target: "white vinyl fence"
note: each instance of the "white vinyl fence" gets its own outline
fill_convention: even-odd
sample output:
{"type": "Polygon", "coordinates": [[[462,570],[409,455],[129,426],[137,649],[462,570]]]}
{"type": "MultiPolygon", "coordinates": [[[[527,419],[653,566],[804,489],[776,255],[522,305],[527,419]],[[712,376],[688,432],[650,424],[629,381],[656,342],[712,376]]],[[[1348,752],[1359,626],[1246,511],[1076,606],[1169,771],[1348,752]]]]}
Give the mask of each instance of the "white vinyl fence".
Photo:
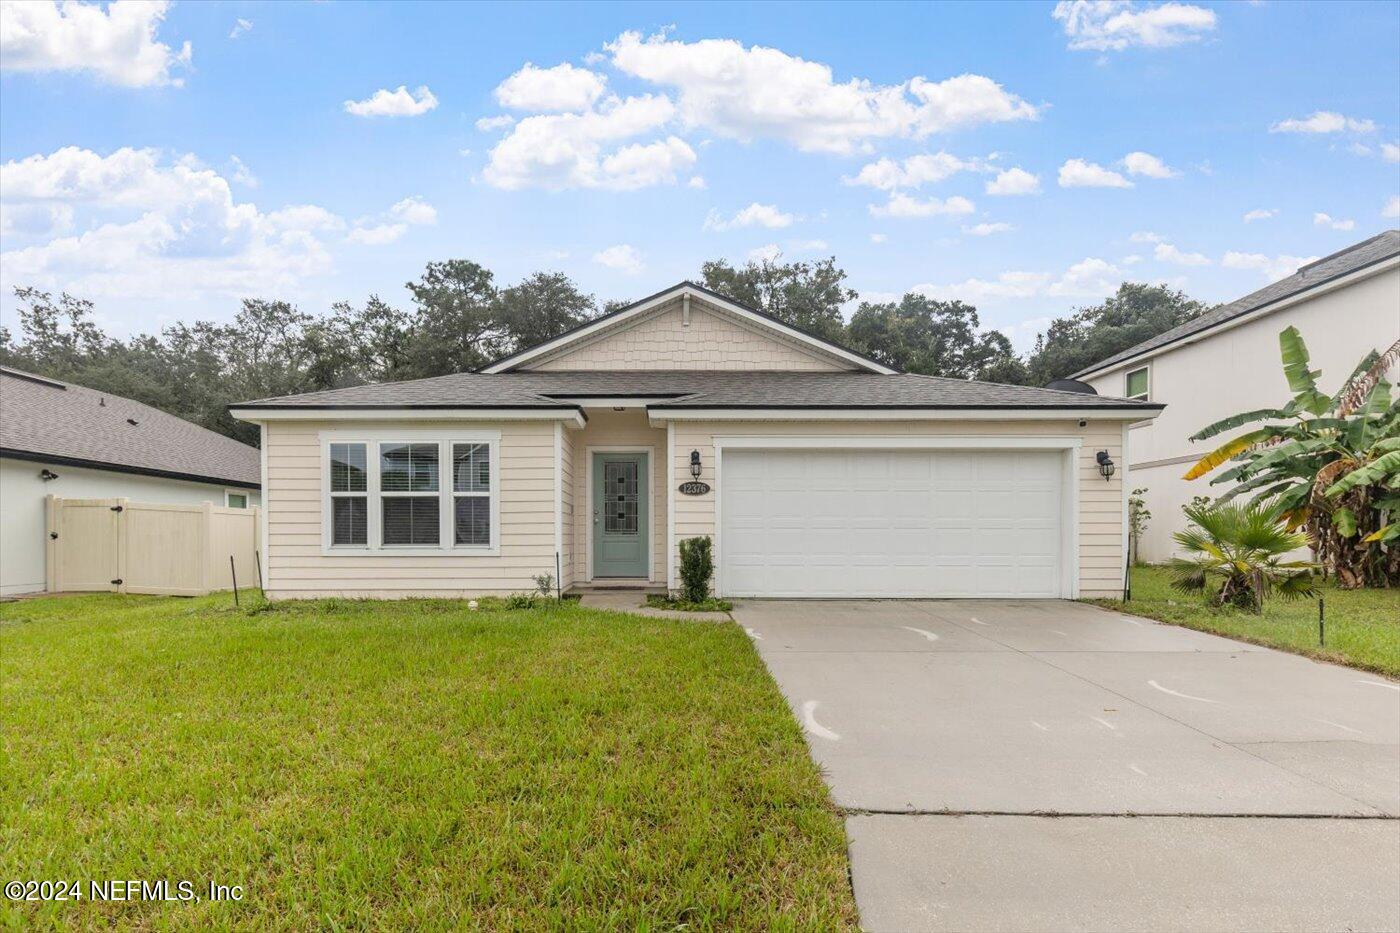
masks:
{"type": "Polygon", "coordinates": [[[256,507],[243,509],[201,504],[165,504],[132,502],[126,499],[71,499],[49,496],[47,500],[47,591],[52,592],[93,591],[194,596],[232,587],[235,571],[239,588],[259,585],[256,558],[260,510],[256,507]]]}

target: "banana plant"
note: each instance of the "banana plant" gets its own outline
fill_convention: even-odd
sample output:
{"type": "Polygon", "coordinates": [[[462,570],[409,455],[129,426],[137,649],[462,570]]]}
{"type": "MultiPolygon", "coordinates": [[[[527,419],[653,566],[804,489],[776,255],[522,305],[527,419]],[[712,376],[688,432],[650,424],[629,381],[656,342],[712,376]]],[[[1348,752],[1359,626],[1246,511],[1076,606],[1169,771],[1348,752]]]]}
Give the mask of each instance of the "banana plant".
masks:
{"type": "Polygon", "coordinates": [[[1211,479],[1211,484],[1227,486],[1217,501],[1222,504],[1247,493],[1253,502],[1271,501],[1291,528],[1304,530],[1322,568],[1344,586],[1400,586],[1400,402],[1385,374],[1400,362],[1400,339],[1384,353],[1369,352],[1334,396],[1324,393],[1319,385],[1321,371],[1312,369],[1307,347],[1297,328],[1289,326],[1279,334],[1283,370],[1293,397],[1280,407],[1246,411],[1218,421],[1193,435],[1191,441],[1206,440],[1242,427],[1251,427],[1202,456],[1184,475],[1194,481],[1226,466],[1211,479]]]}

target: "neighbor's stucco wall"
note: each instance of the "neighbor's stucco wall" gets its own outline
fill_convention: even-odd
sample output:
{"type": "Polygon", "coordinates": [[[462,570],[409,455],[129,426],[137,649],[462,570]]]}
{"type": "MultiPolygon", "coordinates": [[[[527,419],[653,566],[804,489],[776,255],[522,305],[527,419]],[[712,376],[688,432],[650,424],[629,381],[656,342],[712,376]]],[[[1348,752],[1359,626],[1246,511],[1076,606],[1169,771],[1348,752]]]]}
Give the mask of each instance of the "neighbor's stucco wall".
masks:
{"type": "Polygon", "coordinates": [[[692,300],[689,325],[684,322],[680,299],[638,321],[625,323],[590,340],[572,346],[560,353],[521,368],[539,370],[757,370],[838,371],[853,368],[772,332],[764,332],[723,312],[706,310],[698,300],[692,300]]]}
{"type": "Polygon", "coordinates": [[[574,443],[576,467],[573,471],[573,499],[575,506],[572,540],[578,544],[572,548],[572,579],[578,583],[591,579],[589,540],[592,534],[589,486],[591,472],[590,465],[595,448],[647,448],[650,454],[650,474],[649,478],[650,518],[651,581],[664,583],[666,579],[665,567],[667,499],[671,487],[665,480],[666,430],[650,427],[646,413],[635,408],[620,412],[603,409],[589,409],[587,427],[571,433],[574,443]]]}
{"type": "Polygon", "coordinates": [[[32,461],[0,458],[0,596],[44,591],[46,583],[46,522],[45,497],[49,495],[78,499],[126,498],[140,502],[175,504],[195,504],[207,501],[222,507],[226,490],[248,493],[250,506],[260,504],[260,491],[32,461]],[[58,474],[58,479],[45,482],[38,477],[44,468],[58,474]]]}
{"type": "MultiPolygon", "coordinates": [[[[1181,478],[1194,461],[1226,438],[1194,444],[1187,439],[1203,427],[1237,412],[1280,406],[1292,396],[1282,371],[1278,335],[1286,326],[1297,326],[1309,349],[1312,369],[1322,371],[1320,385],[1325,392],[1336,392],[1368,350],[1384,350],[1400,336],[1400,268],[1393,269],[1187,345],[1178,346],[1148,361],[1151,401],[1167,405],[1157,420],[1131,429],[1129,443],[1133,487],[1147,487],[1145,502],[1153,515],[1139,550],[1140,559],[1159,562],[1173,556],[1172,534],[1187,525],[1180,508],[1195,495],[1218,496],[1226,487],[1209,485],[1209,476],[1191,482],[1181,478]]],[[[1137,361],[1087,380],[1102,395],[1122,396],[1127,372],[1145,364],[1137,361]]]]}
{"type": "Polygon", "coordinates": [[[391,598],[419,595],[460,597],[533,591],[535,574],[555,573],[555,422],[412,422],[413,431],[499,431],[500,548],[497,554],[448,553],[430,556],[361,553],[324,554],[322,546],[322,505],[321,432],[383,432],[406,427],[402,422],[368,421],[272,422],[267,425],[267,483],[265,507],[268,544],[265,571],[268,595],[273,598],[336,596],[391,598]]]}
{"type": "MultiPolygon", "coordinates": [[[[840,422],[676,422],[674,426],[672,472],[668,487],[689,476],[689,451],[700,450],[703,467],[702,480],[716,487],[714,437],[759,435],[808,436],[854,435],[903,437],[960,435],[1053,436],[1078,435],[1083,439],[1078,458],[1079,507],[1078,524],[1079,593],[1085,597],[1112,597],[1122,594],[1124,504],[1121,472],[1106,482],[1096,467],[1095,453],[1106,449],[1116,462],[1122,463],[1123,422],[1090,420],[1086,428],[1079,428],[1076,421],[962,421],[894,422],[890,421],[840,422]]],[[[716,537],[714,488],[704,496],[677,496],[675,502],[675,540],[696,536],[716,537]]],[[[716,540],[717,551],[724,543],[716,540]]],[[[718,552],[714,564],[720,566],[718,552]]]]}

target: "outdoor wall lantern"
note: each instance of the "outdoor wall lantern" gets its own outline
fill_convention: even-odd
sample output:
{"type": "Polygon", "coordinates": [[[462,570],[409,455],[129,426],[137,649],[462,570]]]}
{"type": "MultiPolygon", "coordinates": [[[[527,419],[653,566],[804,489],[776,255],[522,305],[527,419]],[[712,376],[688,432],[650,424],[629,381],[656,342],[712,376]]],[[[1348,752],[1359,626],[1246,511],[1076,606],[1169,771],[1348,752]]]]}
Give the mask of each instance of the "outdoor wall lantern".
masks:
{"type": "Polygon", "coordinates": [[[1115,471],[1115,465],[1106,449],[1096,453],[1096,459],[1099,471],[1106,481],[1110,480],[1115,471]]]}
{"type": "Polygon", "coordinates": [[[39,477],[42,481],[46,482],[57,479],[59,475],[46,468],[40,471],[39,477]]]}
{"type": "Polygon", "coordinates": [[[693,477],[698,480],[702,472],[701,457],[699,450],[692,450],[690,457],[690,471],[693,477]]]}

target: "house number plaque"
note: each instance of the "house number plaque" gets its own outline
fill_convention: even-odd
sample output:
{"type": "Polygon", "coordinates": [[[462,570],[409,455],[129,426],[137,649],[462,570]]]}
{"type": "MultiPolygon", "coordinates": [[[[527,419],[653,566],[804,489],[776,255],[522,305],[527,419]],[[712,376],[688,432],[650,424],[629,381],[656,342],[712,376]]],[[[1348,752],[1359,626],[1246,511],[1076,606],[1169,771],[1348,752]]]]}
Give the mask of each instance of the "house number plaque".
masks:
{"type": "Polygon", "coordinates": [[[703,495],[709,492],[711,488],[709,484],[699,481],[690,481],[680,484],[678,490],[681,494],[693,496],[703,495]]]}

